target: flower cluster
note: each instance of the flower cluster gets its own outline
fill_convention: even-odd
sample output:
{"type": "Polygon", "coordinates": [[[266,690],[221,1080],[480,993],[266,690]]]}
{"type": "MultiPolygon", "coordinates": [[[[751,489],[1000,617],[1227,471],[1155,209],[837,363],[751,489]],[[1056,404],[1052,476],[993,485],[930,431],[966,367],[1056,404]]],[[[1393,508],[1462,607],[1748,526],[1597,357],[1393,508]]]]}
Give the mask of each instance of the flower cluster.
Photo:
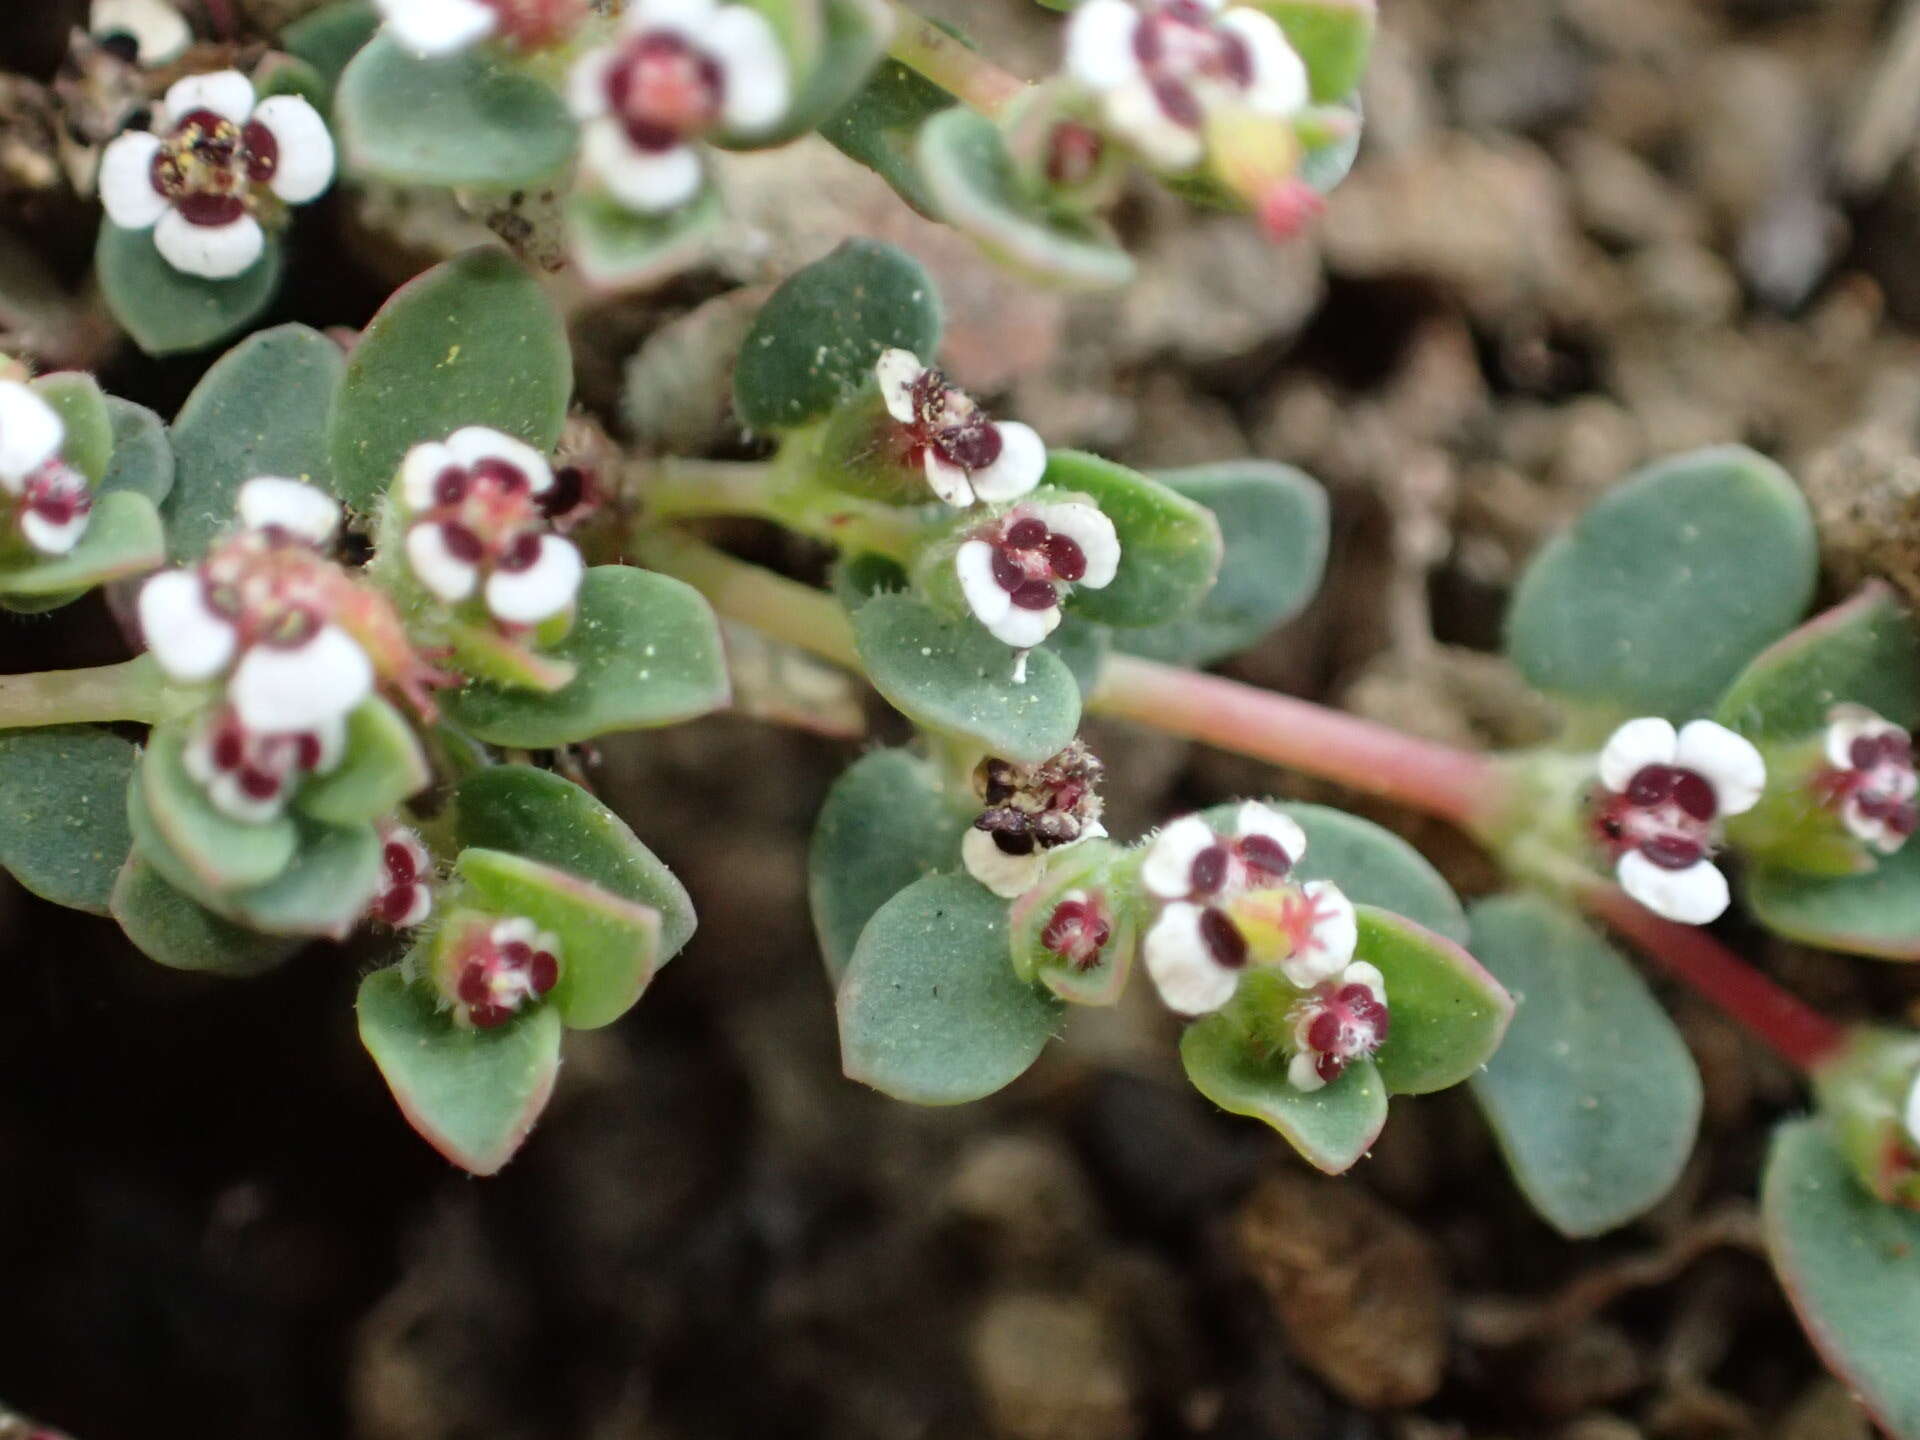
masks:
{"type": "Polygon", "coordinates": [[[1019,766],[995,757],[982,761],[974,781],[986,806],[962,839],[962,856],[969,873],[997,895],[1014,899],[1037,883],[1052,856],[1074,845],[1107,834],[1100,822],[1102,803],[1098,790],[1104,767],[1078,739],[1038,766],[1019,766]]]}
{"type": "Polygon", "coordinates": [[[381,885],[368,914],[375,920],[397,930],[421,925],[432,913],[433,893],[431,888],[433,857],[414,830],[395,824],[382,826],[382,868],[381,885]]]}
{"type": "Polygon", "coordinates": [[[1917,828],[1916,793],[1920,791],[1920,780],[1916,776],[1912,738],[1905,729],[1860,706],[1842,705],[1831,711],[1822,742],[1827,766],[1815,776],[1814,786],[1823,803],[1836,810],[1850,834],[1883,854],[1896,854],[1917,828]]]}
{"type": "Polygon", "coordinates": [[[1389,1036],[1390,1018],[1386,1003],[1384,978],[1376,966],[1358,960],[1350,962],[1334,977],[1318,984],[1290,1011],[1291,1035],[1295,1049],[1288,1068],[1288,1081],[1298,1090],[1313,1092],[1336,1080],[1352,1061],[1372,1056],[1389,1036]]]}
{"type": "Polygon", "coordinates": [[[636,0],[627,8],[619,41],[581,57],[571,75],[570,96],[574,114],[583,122],[582,165],[622,205],[644,214],[671,211],[693,199],[703,185],[703,163],[694,142],[718,130],[746,137],[767,132],[788,111],[792,85],[787,59],[770,22],[750,6],[705,0],[636,0]]]}
{"type": "Polygon", "coordinates": [[[525,443],[484,427],[466,427],[439,441],[416,445],[404,458],[398,484],[407,519],[403,548],[412,573],[438,600],[455,605],[479,596],[489,616],[506,628],[536,625],[566,610],[574,601],[585,567],[573,543],[551,533],[554,507],[578,498],[578,490],[558,486],[547,460],[525,443]]]}
{"type": "Polygon", "coordinates": [[[17,534],[31,552],[54,557],[71,551],[85,532],[93,502],[88,480],[61,459],[66,430],[57,412],[28,386],[16,381],[0,381],[0,514],[0,525],[17,534]]]}
{"type": "Polygon", "coordinates": [[[346,729],[342,716],[325,717],[306,730],[265,732],[247,727],[232,706],[220,706],[204,715],[185,748],[183,762],[190,775],[203,786],[215,807],[242,822],[261,823],[277,816],[294,790],[309,776],[328,773],[338,767],[345,747],[346,729]]]}
{"type": "Polygon", "coordinates": [[[1695,720],[1678,730],[1659,717],[1641,717],[1619,727],[1602,748],[1598,764],[1602,792],[1594,797],[1591,813],[1595,838],[1612,864],[1621,887],[1639,903],[1669,919],[1690,924],[1707,924],[1724,912],[1731,898],[1726,878],[1711,860],[1718,846],[1722,821],[1753,808],[1766,786],[1766,766],[1761,754],[1749,741],[1713,721],[1695,720]]]}
{"type": "Polygon", "coordinates": [[[179,272],[210,279],[228,279],[249,270],[264,252],[267,229],[278,222],[283,206],[309,203],[325,191],[335,175],[335,149],[325,122],[307,100],[289,94],[257,99],[253,83],[236,70],[185,77],[168,88],[153,132],[128,132],[111,141],[102,158],[98,189],[111,222],[125,230],[152,230],[157,251],[179,272]]]}
{"type": "Polygon", "coordinates": [[[969,395],[949,383],[943,374],[904,350],[893,348],[882,352],[875,371],[885,408],[899,427],[900,459],[908,466],[922,468],[934,495],[949,505],[963,509],[978,501],[997,503],[1018,499],[1038,486],[1048,462],[1044,443],[1034,429],[1019,422],[994,422],[969,395]]]}
{"type": "Polygon", "coordinates": [[[573,34],[588,12],[587,0],[374,0],[388,34],[405,49],[426,59],[455,54],[492,38],[520,50],[536,50],[555,45],[573,34]]]}
{"type": "Polygon", "coordinates": [[[478,1030],[498,1028],[551,991],[561,975],[559,940],[525,917],[491,920],[475,918],[451,927],[451,933],[443,937],[440,962],[443,981],[458,1020],[478,1030]]]}
{"type": "Polygon", "coordinates": [[[1099,963],[1103,951],[1113,936],[1114,920],[1104,893],[1075,888],[1060,897],[1039,933],[1039,944],[1048,952],[1079,971],[1090,970],[1099,963]]]}
{"type": "Polygon", "coordinates": [[[974,531],[959,547],[953,564],[969,610],[995,638],[1019,650],[1028,650],[1044,641],[1060,625],[1062,592],[1067,587],[1105,588],[1116,575],[1121,551],[1114,525],[1096,506],[1081,500],[1018,504],[974,531]]]}
{"type": "Polygon", "coordinates": [[[1087,0],[1075,9],[1067,28],[1065,69],[1071,79],[1098,98],[1106,124],[1157,169],[1172,172],[1192,171],[1207,156],[1209,123],[1236,110],[1274,119],[1290,118],[1306,106],[1309,96],[1307,69],[1275,21],[1252,6],[1214,0],[1087,0]]]}

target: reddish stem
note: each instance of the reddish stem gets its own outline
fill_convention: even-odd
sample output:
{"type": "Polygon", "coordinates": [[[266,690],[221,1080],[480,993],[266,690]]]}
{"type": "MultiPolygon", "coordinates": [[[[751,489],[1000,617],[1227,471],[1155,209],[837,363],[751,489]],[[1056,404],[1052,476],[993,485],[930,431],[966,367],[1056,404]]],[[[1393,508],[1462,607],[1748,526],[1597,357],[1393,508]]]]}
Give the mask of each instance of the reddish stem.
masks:
{"type": "Polygon", "coordinates": [[[1487,757],[1411,736],[1364,719],[1228,679],[1125,656],[1111,658],[1091,707],[1156,729],[1323,778],[1443,818],[1474,832],[1500,807],[1507,787],[1504,777],[1487,757]]]}
{"type": "Polygon", "coordinates": [[[1631,940],[1676,977],[1745,1026],[1787,1062],[1808,1075],[1841,1052],[1849,1036],[1846,1027],[1815,1010],[1733,953],[1703,930],[1664,919],[1636,902],[1614,885],[1596,882],[1579,891],[1583,906],[1631,940]]]}

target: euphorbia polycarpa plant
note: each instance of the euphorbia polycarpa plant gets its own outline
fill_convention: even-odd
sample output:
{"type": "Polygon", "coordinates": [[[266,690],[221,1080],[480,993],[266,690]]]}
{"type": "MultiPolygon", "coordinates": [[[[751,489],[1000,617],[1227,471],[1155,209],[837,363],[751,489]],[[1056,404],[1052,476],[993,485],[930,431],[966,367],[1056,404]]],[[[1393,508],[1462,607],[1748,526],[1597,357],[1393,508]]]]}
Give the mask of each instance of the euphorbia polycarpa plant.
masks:
{"type": "MultiPolygon", "coordinates": [[[[570,410],[566,329],[543,281],[501,249],[475,250],[416,277],[351,338],[290,325],[254,333],[212,365],[171,424],[74,373],[0,372],[0,605],[28,612],[113,584],[141,651],[121,665],[0,680],[0,804],[70,823],[0,826],[0,862],[45,898],[110,915],[161,964],[245,976],[365,928],[386,950],[359,990],[358,1031],[411,1124],[456,1165],[489,1174],[511,1159],[548,1099],[566,1031],[616,1022],[694,931],[690,897],[632,830],[584,787],[577,748],[609,733],[694,720],[733,699],[774,718],[832,727],[804,686],[782,693],[755,657],[811,655],[862,677],[914,727],[911,743],[862,754],[832,789],[813,832],[810,893],[849,1076],[906,1101],[964,1103],[1018,1079],[1078,1005],[1113,1006],[1133,983],[1164,1008],[1187,1076],[1217,1106],[1263,1121],[1326,1172],[1359,1163],[1386,1121],[1389,1098],[1469,1083],[1534,1207],[1570,1236],[1617,1228],[1667,1193],[1693,1145],[1701,1086],[1685,1045],[1615,941],[1626,941],[1729,1012],[1808,1076],[1817,1114],[1782,1129],[1764,1196],[1777,1262],[1820,1348],[1894,1431],[1919,1437],[1920,1038],[1889,1028],[1846,1029],[1778,989],[1709,932],[1735,906],[1752,926],[1843,953],[1920,960],[1920,855],[1911,728],[1920,720],[1920,655],[1909,615],[1876,585],[1807,621],[1818,565],[1807,507],[1784,471],[1737,447],[1685,455],[1626,480],[1534,559],[1507,617],[1510,660],[1565,716],[1551,747],[1472,755],[1200,672],[1297,613],[1316,590],[1328,538],[1324,495],[1306,475],[1257,460],[1147,474],[1048,442],[943,373],[937,288],[910,256],[853,240],[772,291],[734,355],[731,402],[760,459],[625,453],[570,410]],[[1340,810],[1254,794],[1123,836],[1106,828],[1107,767],[1079,734],[1093,711],[1231,749],[1451,820],[1484,844],[1508,886],[1468,907],[1405,840],[1340,810]],[[732,557],[701,534],[721,515],[771,520],[832,550],[831,584],[817,590],[732,557]]],[[[196,67],[191,32],[163,0],[97,0],[92,43],[148,101],[102,142],[100,280],[125,329],[151,351],[203,348],[268,304],[298,210],[337,183],[445,188],[483,215],[535,183],[563,198],[574,264],[590,286],[636,284],[703,233],[732,149],[774,145],[816,128],[919,206],[1035,278],[1085,286],[1123,284],[1130,266],[1100,219],[1136,168],[1291,234],[1351,160],[1371,9],[1333,0],[1086,0],[1062,25],[1060,75],[1029,87],[955,37],[879,0],[351,0],[318,8],[262,49],[227,46],[196,67]]]]}

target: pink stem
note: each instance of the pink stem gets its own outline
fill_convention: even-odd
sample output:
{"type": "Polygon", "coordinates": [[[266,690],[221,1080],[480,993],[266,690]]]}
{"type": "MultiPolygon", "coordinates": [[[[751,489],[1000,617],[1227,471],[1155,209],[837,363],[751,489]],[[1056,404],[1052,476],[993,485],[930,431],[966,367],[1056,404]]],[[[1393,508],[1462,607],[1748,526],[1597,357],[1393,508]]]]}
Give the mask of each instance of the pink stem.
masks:
{"type": "Polygon", "coordinates": [[[1597,881],[1579,891],[1583,906],[1628,938],[1675,976],[1736,1020],[1798,1070],[1810,1074],[1841,1052],[1847,1042],[1847,1027],[1818,1012],[1733,953],[1705,931],[1664,919],[1636,902],[1615,886],[1597,881]]]}
{"type": "Polygon", "coordinates": [[[1170,733],[1317,776],[1443,818],[1474,832],[1500,808],[1508,786],[1495,764],[1484,756],[1413,737],[1364,719],[1235,681],[1127,656],[1111,657],[1091,708],[1170,733]]]}

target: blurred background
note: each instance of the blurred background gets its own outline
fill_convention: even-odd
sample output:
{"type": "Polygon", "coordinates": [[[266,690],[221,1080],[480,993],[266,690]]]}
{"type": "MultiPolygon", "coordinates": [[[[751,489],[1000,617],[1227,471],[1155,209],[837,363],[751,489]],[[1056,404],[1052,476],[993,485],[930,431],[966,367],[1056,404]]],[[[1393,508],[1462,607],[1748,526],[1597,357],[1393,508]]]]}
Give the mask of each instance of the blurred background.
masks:
{"type": "MultiPolygon", "coordinates": [[[[1802,1103],[1792,1079],[1712,1013],[1666,991],[1707,1079],[1701,1147],[1670,1201],[1627,1231],[1575,1246],[1530,1216],[1464,1093],[1401,1101],[1374,1156],[1344,1180],[1317,1177],[1257,1125],[1216,1115],[1180,1078],[1171,1020],[1140,987],[1116,1013],[1075,1013],[1063,1044],[1006,1094],[958,1111],[912,1111],[844,1081],[804,900],[805,839],[824,789],[864,743],[727,718],[600,745],[591,778],[695,893],[701,931],[623,1024],[572,1036],[554,1104],[518,1160],[488,1182],[454,1173],[405,1127],[353,1035],[352,991],[377,952],[316,946],[267,979],[235,983],[164,971],[135,955],[108,922],[47,907],[0,878],[0,1396],[81,1440],[352,1437],[356,1440],[1153,1440],[1412,1440],[1534,1435],[1560,1440],[1865,1440],[1869,1428],[1815,1361],[1758,1255],[1751,1195],[1768,1124],[1802,1103]]],[[[1522,743],[1551,728],[1494,653],[1506,590],[1532,548],[1639,463],[1676,449],[1738,439],[1782,459],[1806,487],[1822,525],[1829,598],[1880,574],[1920,599],[1920,157],[1920,4],[1907,0],[1385,0],[1361,162],[1308,239],[1275,250],[1243,219],[1197,213],[1143,186],[1120,217],[1144,271],[1127,294],[1067,299],[1022,288],[822,144],[733,160],[726,177],[737,219],[716,254],[645,297],[582,306],[576,327],[582,402],[620,439],[700,453],[738,450],[722,397],[727,344],[768,283],[854,232],[911,248],[942,281],[956,378],[1050,437],[1152,467],[1251,453],[1298,463],[1330,486],[1337,532],[1329,584],[1308,614],[1230,666],[1234,674],[1465,744],[1522,743]]],[[[83,285],[95,218],[52,165],[52,84],[81,0],[12,0],[0,34],[0,349],[32,337],[33,302],[83,285]]],[[[487,232],[441,201],[345,190],[300,227],[290,285],[270,319],[357,328],[403,276],[487,232]]],[[[1179,743],[1095,728],[1112,776],[1109,826],[1128,838],[1177,809],[1246,793],[1352,799],[1179,743]]],[[[1846,1014],[1909,1012],[1920,986],[1896,969],[1731,935],[1801,993],[1846,1014]]],[[[47,618],[0,618],[5,670],[99,663],[127,652],[108,605],[99,596],[47,618]]],[[[1029,77],[1053,67],[1059,17],[1025,0],[948,0],[935,8],[1029,77]]],[[[153,363],[95,333],[80,348],[111,389],[171,414],[212,355],[153,363]]],[[[1423,847],[1467,895],[1492,882],[1481,858],[1443,827],[1359,803],[1423,847]]],[[[748,527],[723,538],[797,574],[818,573],[819,555],[748,527]]],[[[303,0],[202,0],[267,31],[303,0]]],[[[901,734],[884,711],[851,695],[879,739],[901,734]]]]}

